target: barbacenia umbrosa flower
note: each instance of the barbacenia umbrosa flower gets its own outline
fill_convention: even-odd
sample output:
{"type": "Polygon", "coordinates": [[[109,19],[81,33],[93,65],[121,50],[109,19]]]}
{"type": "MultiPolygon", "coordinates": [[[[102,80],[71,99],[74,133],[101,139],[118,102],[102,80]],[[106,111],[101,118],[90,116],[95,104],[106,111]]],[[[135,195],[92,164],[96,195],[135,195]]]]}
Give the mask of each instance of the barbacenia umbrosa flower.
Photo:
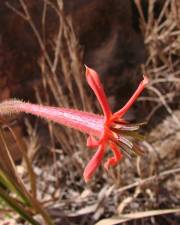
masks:
{"type": "Polygon", "coordinates": [[[113,153],[113,157],[108,158],[108,159],[104,165],[105,169],[108,170],[110,166],[115,166],[119,162],[122,157],[122,152],[128,155],[133,153],[140,154],[144,153],[142,149],[138,148],[137,141],[141,136],[137,132],[141,124],[129,124],[124,120],[122,119],[125,114],[143,90],[145,86],[148,82],[148,78],[144,76],[143,81],[139,85],[136,91],[125,105],[121,109],[114,113],[112,113],[110,108],[108,102],[98,75],[94,70],[86,66],[86,78],[89,85],[94,92],[101,106],[104,115],[97,115],[92,113],[71,109],[38,105],[24,102],[19,100],[8,100],[0,103],[0,114],[3,115],[22,112],[29,113],[52,121],[78,130],[89,135],[87,142],[87,146],[91,148],[97,148],[96,152],[86,167],[83,175],[86,183],[90,180],[98,167],[101,163],[105,153],[105,151],[109,146],[113,153]]]}

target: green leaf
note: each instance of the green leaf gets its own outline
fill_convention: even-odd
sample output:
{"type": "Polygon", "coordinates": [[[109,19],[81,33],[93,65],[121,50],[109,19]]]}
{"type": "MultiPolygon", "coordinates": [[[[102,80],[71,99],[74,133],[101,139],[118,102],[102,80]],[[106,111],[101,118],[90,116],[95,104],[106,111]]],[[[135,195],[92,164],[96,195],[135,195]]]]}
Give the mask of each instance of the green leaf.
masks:
{"type": "Polygon", "coordinates": [[[35,220],[34,219],[18,202],[16,200],[9,196],[7,192],[0,187],[0,197],[13,209],[23,218],[31,224],[34,225],[41,225],[40,223],[35,220]]]}

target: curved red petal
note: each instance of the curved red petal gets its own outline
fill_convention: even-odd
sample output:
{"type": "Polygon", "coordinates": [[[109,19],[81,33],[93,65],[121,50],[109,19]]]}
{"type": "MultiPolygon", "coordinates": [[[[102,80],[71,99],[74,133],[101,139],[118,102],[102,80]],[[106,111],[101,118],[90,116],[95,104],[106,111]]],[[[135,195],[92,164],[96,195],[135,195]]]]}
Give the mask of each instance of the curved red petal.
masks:
{"type": "Polygon", "coordinates": [[[122,156],[122,155],[118,147],[115,146],[117,145],[111,144],[110,145],[110,146],[114,154],[114,156],[108,159],[106,163],[104,165],[105,169],[108,170],[110,166],[114,166],[118,164],[117,163],[121,160],[122,156]]]}
{"type": "Polygon", "coordinates": [[[94,92],[101,106],[106,120],[109,119],[112,114],[110,109],[109,104],[102,85],[98,75],[96,71],[86,66],[86,78],[89,85],[92,89],[94,92]]]}
{"type": "Polygon", "coordinates": [[[83,176],[86,183],[91,179],[96,170],[99,166],[100,165],[103,158],[105,149],[104,150],[104,145],[100,145],[97,151],[87,165],[84,171],[83,176]]]}
{"type": "Polygon", "coordinates": [[[147,77],[145,75],[143,81],[141,81],[141,82],[136,90],[132,96],[126,104],[118,111],[113,114],[112,118],[113,120],[119,117],[121,117],[125,114],[135,101],[144,89],[146,85],[147,85],[149,81],[147,77]]]}

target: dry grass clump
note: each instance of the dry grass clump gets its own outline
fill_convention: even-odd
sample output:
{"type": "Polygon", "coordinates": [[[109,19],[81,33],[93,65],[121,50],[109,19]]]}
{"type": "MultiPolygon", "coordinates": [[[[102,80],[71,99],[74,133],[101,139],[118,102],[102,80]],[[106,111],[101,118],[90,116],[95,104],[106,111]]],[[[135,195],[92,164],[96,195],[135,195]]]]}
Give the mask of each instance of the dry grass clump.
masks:
{"type": "Polygon", "coordinates": [[[148,55],[147,61],[143,69],[151,78],[151,82],[149,86],[149,96],[144,99],[154,103],[152,111],[149,116],[149,120],[157,110],[163,106],[165,107],[168,113],[172,115],[178,126],[180,126],[180,120],[173,114],[172,107],[177,109],[180,105],[178,100],[180,92],[180,61],[179,57],[180,53],[180,2],[176,0],[158,1],[148,1],[148,5],[147,20],[143,13],[142,6],[140,1],[135,1],[140,14],[141,24],[141,28],[143,32],[144,36],[144,43],[145,43],[148,55]],[[157,13],[156,4],[159,3],[161,7],[161,9],[157,17],[157,13]]]}

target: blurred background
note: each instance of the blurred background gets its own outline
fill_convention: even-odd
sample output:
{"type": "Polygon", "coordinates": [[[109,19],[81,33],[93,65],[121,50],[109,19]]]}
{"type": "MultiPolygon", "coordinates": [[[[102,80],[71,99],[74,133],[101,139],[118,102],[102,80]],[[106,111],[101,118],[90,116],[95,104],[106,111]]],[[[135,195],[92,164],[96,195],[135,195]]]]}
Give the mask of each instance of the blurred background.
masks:
{"type": "Polygon", "coordinates": [[[29,217],[33,218],[38,224],[50,224],[40,208],[44,208],[56,224],[71,225],[112,224],[179,224],[180,220],[178,212],[180,197],[180,157],[179,153],[180,143],[180,27],[180,2],[176,0],[98,0],[33,0],[2,0],[0,6],[0,101],[12,98],[16,98],[35,103],[63,107],[70,107],[100,113],[99,106],[85,80],[85,64],[95,69],[100,75],[113,112],[118,109],[127,101],[142,79],[142,75],[146,73],[150,81],[148,87],[125,117],[129,122],[147,122],[141,131],[145,138],[142,144],[147,150],[146,156],[129,159],[125,157],[119,165],[106,173],[102,166],[89,184],[85,184],[82,176],[83,170],[93,153],[86,148],[86,136],[67,128],[23,114],[0,119],[1,124],[0,143],[0,184],[3,188],[0,192],[0,224],[36,224],[29,217]],[[23,197],[30,193],[28,203],[20,200],[18,195],[22,190],[23,197]],[[20,208],[12,207],[10,199],[20,208]],[[22,216],[22,207],[26,216],[22,216]],[[11,185],[7,182],[8,178],[11,185]],[[11,208],[15,209],[16,213],[11,208]]]}

